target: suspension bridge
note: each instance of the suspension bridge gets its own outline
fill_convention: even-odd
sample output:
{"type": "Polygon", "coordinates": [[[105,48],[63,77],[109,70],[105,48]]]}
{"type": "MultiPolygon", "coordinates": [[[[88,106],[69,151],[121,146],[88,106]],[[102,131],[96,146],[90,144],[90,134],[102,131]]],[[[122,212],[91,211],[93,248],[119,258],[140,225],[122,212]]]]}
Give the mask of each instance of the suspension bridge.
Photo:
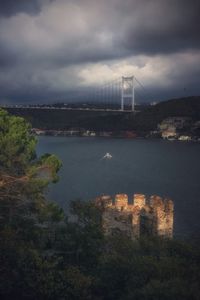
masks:
{"type": "Polygon", "coordinates": [[[132,76],[124,76],[98,86],[83,89],[73,93],[67,97],[67,102],[71,104],[77,103],[81,104],[82,109],[84,109],[84,105],[90,109],[112,110],[129,111],[135,112],[135,106],[141,104],[141,101],[145,102],[150,99],[147,91],[143,85],[135,76],[131,75],[132,76]]]}
{"type": "Polygon", "coordinates": [[[50,104],[26,105],[16,105],[14,106],[6,105],[6,107],[30,108],[47,109],[87,110],[104,111],[136,112],[136,106],[138,106],[145,102],[150,102],[150,97],[149,93],[143,85],[135,76],[131,75],[132,76],[124,76],[102,84],[91,87],[77,88],[77,90],[72,92],[68,92],[65,97],[61,99],[54,105],[50,104]],[[61,106],[58,104],[64,104],[61,106]]]}

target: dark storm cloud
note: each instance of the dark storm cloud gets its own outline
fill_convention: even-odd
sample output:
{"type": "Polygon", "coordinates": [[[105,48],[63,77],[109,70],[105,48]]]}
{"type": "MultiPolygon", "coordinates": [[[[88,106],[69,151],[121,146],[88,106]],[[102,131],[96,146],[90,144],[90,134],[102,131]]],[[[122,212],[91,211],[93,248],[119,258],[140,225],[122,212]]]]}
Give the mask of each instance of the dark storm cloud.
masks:
{"type": "MultiPolygon", "coordinates": [[[[193,84],[196,79],[197,72],[195,68],[198,64],[199,56],[193,53],[200,51],[199,26],[199,19],[200,3],[196,0],[95,0],[0,0],[0,97],[11,98],[20,97],[31,100],[59,95],[66,94],[70,87],[75,87],[80,84],[80,77],[89,84],[88,74],[95,78],[100,73],[104,77],[104,72],[115,69],[114,73],[126,72],[127,67],[122,66],[127,63],[135,65],[135,72],[143,70],[144,78],[148,77],[147,84],[155,88],[155,76],[160,80],[160,85],[164,84],[171,71],[176,80],[182,79],[189,83],[196,92],[197,83],[193,84]],[[187,56],[182,58],[181,53],[187,53],[187,56]],[[173,54],[179,54],[179,61],[173,54]],[[162,65],[156,57],[161,57],[162,65]],[[93,64],[95,67],[92,74],[93,64]],[[151,75],[154,81],[150,80],[151,75]]],[[[175,91],[176,84],[170,81],[169,85],[165,90],[175,91]]]]}
{"type": "MultiPolygon", "coordinates": [[[[136,10],[138,9],[138,17],[136,22],[129,20],[129,25],[125,28],[124,33],[121,39],[121,43],[128,49],[136,53],[154,54],[163,53],[170,53],[186,49],[200,49],[200,40],[199,36],[200,24],[199,20],[200,2],[196,0],[158,0],[156,1],[140,1],[140,6],[136,10]]],[[[134,2],[132,5],[132,11],[134,11],[134,2]]],[[[134,20],[134,13],[133,18],[134,20]]]]}
{"type": "Polygon", "coordinates": [[[21,12],[27,13],[33,15],[39,12],[41,8],[40,1],[38,0],[0,0],[0,16],[10,17],[11,16],[21,12]]]}
{"type": "MultiPolygon", "coordinates": [[[[70,38],[61,36],[60,41],[55,37],[59,32],[50,33],[51,28],[44,23],[42,23],[40,28],[36,28],[35,35],[39,35],[43,25],[46,31],[42,40],[36,39],[38,46],[38,51],[26,48],[26,39],[31,37],[33,28],[24,34],[24,47],[17,53],[10,47],[11,54],[21,56],[26,59],[25,51],[29,51],[33,52],[32,59],[40,59],[44,61],[49,60],[49,63],[68,64],[76,62],[91,62],[117,58],[130,55],[146,54],[155,55],[153,54],[171,53],[186,49],[196,49],[200,47],[200,40],[199,36],[200,24],[199,20],[200,2],[197,0],[155,0],[151,1],[147,0],[126,0],[122,1],[116,0],[104,1],[81,0],[67,1],[54,0],[55,15],[57,13],[56,8],[62,5],[64,10],[66,10],[66,18],[69,18],[68,9],[73,18],[74,11],[71,6],[77,7],[75,11],[77,20],[69,20],[67,23],[63,14],[60,19],[56,19],[57,15],[54,17],[62,28],[72,25],[73,37],[70,38]],[[57,47],[49,49],[43,52],[39,47],[44,48],[45,40],[48,36],[57,43],[57,47]],[[79,21],[79,17],[82,17],[88,28],[79,35],[77,33],[80,28],[73,28],[74,24],[79,21]],[[107,42],[103,45],[99,43],[100,35],[104,34],[109,34],[112,42],[110,46],[107,42]]],[[[6,14],[6,10],[11,15],[18,12],[37,13],[43,9],[44,15],[53,0],[0,0],[1,7],[0,11],[6,14]]],[[[2,44],[8,52],[9,45],[7,40],[2,40],[2,44]]],[[[16,28],[16,43],[22,28],[16,28]]],[[[52,13],[48,18],[52,18],[51,22],[54,22],[52,13]]],[[[13,41],[15,50],[19,50],[13,41]]],[[[13,32],[15,31],[14,25],[13,32]]]]}

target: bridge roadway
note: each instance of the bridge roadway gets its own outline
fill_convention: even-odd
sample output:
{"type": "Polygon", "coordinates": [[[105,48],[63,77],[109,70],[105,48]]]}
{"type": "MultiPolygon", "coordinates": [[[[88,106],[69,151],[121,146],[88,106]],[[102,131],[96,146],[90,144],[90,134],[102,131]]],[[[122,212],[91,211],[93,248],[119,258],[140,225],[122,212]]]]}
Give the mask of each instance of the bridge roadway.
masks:
{"type": "Polygon", "coordinates": [[[136,111],[128,110],[114,109],[92,108],[79,108],[61,107],[57,107],[45,106],[43,107],[39,106],[35,106],[17,105],[3,105],[5,106],[0,106],[1,107],[7,109],[7,108],[16,109],[32,109],[53,110],[63,110],[80,111],[88,111],[105,112],[112,112],[129,113],[136,113],[140,112],[138,110],[136,111]]]}

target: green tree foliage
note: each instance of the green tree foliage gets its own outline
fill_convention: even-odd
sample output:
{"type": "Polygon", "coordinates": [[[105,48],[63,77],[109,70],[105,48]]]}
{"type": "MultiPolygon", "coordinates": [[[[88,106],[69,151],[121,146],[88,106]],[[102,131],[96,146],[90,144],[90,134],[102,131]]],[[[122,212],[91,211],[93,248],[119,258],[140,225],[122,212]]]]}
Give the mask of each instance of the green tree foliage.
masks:
{"type": "Polygon", "coordinates": [[[103,234],[101,226],[101,212],[97,209],[92,201],[89,201],[85,203],[79,200],[71,201],[71,219],[68,223],[68,230],[67,234],[69,239],[73,242],[71,246],[70,251],[75,254],[75,258],[74,263],[89,271],[93,270],[96,267],[99,255],[103,248],[103,234]]]}
{"type": "Polygon", "coordinates": [[[1,144],[0,151],[0,163],[1,169],[9,169],[9,172],[16,173],[23,173],[27,167],[28,163],[35,158],[36,152],[35,154],[36,139],[30,135],[30,125],[22,118],[13,116],[9,116],[7,112],[0,110],[0,146],[1,144]]]}
{"type": "Polygon", "coordinates": [[[5,214],[4,213],[5,218],[12,219],[13,220],[14,215],[19,215],[19,212],[27,209],[27,207],[32,207],[32,211],[42,208],[44,197],[44,190],[50,182],[56,182],[58,179],[57,173],[62,163],[53,155],[46,154],[39,158],[36,157],[36,140],[34,136],[30,134],[30,125],[22,118],[8,115],[5,111],[0,110],[0,187],[1,207],[5,214]]]}
{"type": "Polygon", "coordinates": [[[104,299],[146,299],[150,300],[165,299],[199,299],[200,295],[200,291],[199,287],[200,277],[198,273],[200,260],[200,249],[198,244],[192,247],[188,243],[174,240],[170,240],[158,238],[142,238],[136,241],[132,241],[125,236],[119,235],[119,236],[110,238],[107,243],[109,251],[105,251],[101,257],[98,272],[100,278],[99,283],[100,283],[99,290],[103,290],[105,294],[104,299]]]}
{"type": "Polygon", "coordinates": [[[36,140],[30,131],[30,125],[22,118],[8,115],[5,111],[0,110],[0,271],[1,275],[0,290],[0,299],[90,299],[91,276],[85,274],[79,269],[77,255],[77,248],[70,246],[79,244],[72,241],[76,226],[68,223],[62,209],[58,207],[55,203],[49,203],[45,198],[45,190],[49,183],[58,181],[58,172],[62,164],[55,155],[46,154],[40,157],[36,157],[36,140]],[[69,241],[69,245],[66,246],[63,236],[69,241]]]}
{"type": "Polygon", "coordinates": [[[54,203],[49,203],[45,198],[45,189],[50,182],[56,182],[58,178],[57,173],[61,165],[60,161],[53,155],[47,154],[37,159],[35,152],[36,139],[30,134],[30,126],[21,118],[9,116],[6,112],[0,110],[0,272],[1,276],[0,285],[0,299],[7,300],[15,299],[26,300],[58,300],[62,299],[71,300],[161,300],[200,300],[200,257],[199,244],[156,238],[143,238],[133,241],[124,235],[120,235],[105,237],[101,225],[101,212],[92,201],[84,202],[77,200],[72,202],[69,217],[65,216],[63,210],[54,203]]]}

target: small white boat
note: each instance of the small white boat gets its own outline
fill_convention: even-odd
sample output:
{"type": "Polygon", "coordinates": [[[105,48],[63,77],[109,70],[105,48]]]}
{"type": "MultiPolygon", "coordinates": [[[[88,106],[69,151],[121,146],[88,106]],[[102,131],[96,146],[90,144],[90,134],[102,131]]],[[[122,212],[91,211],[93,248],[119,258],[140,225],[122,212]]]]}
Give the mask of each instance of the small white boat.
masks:
{"type": "Polygon", "coordinates": [[[103,159],[111,159],[112,157],[113,156],[109,153],[106,153],[103,157],[103,159]]]}

